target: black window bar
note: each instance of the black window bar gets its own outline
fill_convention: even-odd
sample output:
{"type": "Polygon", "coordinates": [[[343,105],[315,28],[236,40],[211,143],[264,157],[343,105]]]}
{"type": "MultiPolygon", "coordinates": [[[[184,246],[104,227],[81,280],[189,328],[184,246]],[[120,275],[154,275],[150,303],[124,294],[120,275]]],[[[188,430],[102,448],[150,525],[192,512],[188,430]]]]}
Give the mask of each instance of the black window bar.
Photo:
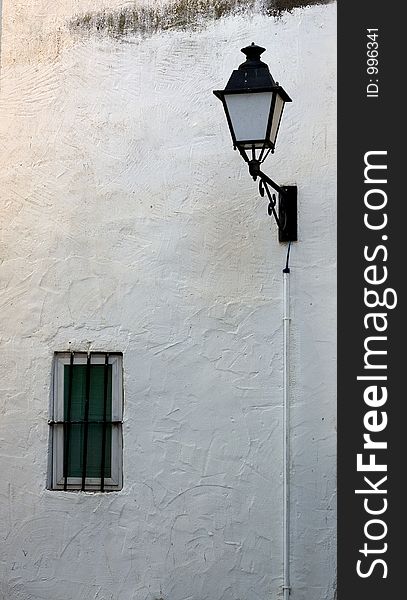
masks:
{"type": "MultiPolygon", "coordinates": [[[[67,396],[64,400],[64,417],[63,421],[55,420],[49,421],[50,425],[62,424],[64,437],[63,444],[64,449],[63,464],[63,488],[65,492],[68,488],[69,470],[69,458],[71,450],[71,426],[75,424],[83,426],[82,468],[80,489],[86,492],[86,485],[88,454],[88,443],[89,427],[90,423],[102,425],[100,472],[100,491],[105,491],[105,470],[107,435],[107,426],[120,423],[123,421],[113,419],[113,405],[112,407],[111,418],[107,420],[109,389],[109,358],[113,355],[122,355],[121,353],[89,352],[86,359],[85,390],[83,419],[72,419],[72,404],[75,356],[75,352],[71,350],[68,373],[68,383],[67,396]],[[89,420],[90,396],[91,374],[92,359],[93,355],[100,355],[104,356],[103,381],[103,416],[102,420],[98,419],[89,420]]],[[[76,353],[76,355],[85,354],[80,353],[76,353]]]]}
{"type": "Polygon", "coordinates": [[[72,393],[73,374],[74,352],[70,352],[69,379],[68,387],[67,410],[67,418],[65,422],[65,419],[63,424],[64,440],[64,458],[63,469],[64,487],[64,491],[68,490],[67,489],[68,471],[68,460],[70,448],[71,419],[72,393]]]}
{"type": "Polygon", "coordinates": [[[104,371],[104,388],[103,411],[103,417],[102,440],[101,465],[101,469],[100,473],[101,479],[101,491],[104,492],[104,476],[105,464],[106,442],[107,418],[107,408],[108,386],[108,374],[109,356],[108,352],[105,356],[104,371]]]}
{"type": "MultiPolygon", "coordinates": [[[[88,437],[89,425],[89,408],[90,386],[90,375],[91,359],[91,355],[89,352],[87,356],[86,371],[86,389],[85,396],[84,419],[84,431],[83,446],[82,469],[82,479],[81,488],[83,492],[85,489],[87,466],[88,437]]],[[[102,442],[103,445],[103,439],[102,442]]]]}

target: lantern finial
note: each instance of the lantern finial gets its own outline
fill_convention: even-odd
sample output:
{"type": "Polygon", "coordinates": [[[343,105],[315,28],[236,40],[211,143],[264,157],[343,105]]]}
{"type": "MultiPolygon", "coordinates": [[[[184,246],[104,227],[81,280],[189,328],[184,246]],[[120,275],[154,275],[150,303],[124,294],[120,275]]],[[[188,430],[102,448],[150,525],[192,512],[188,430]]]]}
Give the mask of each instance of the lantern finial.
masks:
{"type": "Polygon", "coordinates": [[[258,68],[259,66],[264,67],[268,66],[259,59],[261,55],[266,49],[259,46],[252,42],[252,44],[248,46],[241,49],[241,52],[246,55],[246,61],[241,64],[239,68],[258,68]]]}

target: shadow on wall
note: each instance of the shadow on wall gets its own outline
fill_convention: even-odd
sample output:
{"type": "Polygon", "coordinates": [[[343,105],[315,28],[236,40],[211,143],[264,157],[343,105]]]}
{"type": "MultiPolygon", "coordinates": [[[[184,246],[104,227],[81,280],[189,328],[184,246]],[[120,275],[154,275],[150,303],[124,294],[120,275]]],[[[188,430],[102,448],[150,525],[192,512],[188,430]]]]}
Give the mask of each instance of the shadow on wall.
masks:
{"type": "Polygon", "coordinates": [[[210,22],[232,14],[243,14],[255,11],[275,18],[287,11],[291,11],[296,8],[330,3],[334,0],[310,0],[306,1],[296,0],[174,0],[162,6],[140,6],[136,5],[113,11],[106,10],[77,16],[72,19],[69,24],[71,30],[76,31],[98,32],[117,37],[140,33],[150,35],[157,32],[174,29],[192,29],[203,26],[206,22],[210,22]]]}

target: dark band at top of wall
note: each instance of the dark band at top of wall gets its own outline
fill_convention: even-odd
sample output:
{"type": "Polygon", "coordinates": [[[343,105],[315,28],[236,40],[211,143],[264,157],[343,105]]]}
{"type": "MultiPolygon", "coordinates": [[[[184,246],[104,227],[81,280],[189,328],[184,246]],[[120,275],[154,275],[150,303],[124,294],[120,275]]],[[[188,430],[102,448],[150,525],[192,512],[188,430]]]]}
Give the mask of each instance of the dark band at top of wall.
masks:
{"type": "Polygon", "coordinates": [[[230,15],[258,12],[271,17],[277,17],[296,8],[330,3],[334,0],[265,0],[261,1],[255,0],[175,0],[163,6],[142,6],[136,5],[113,11],[106,10],[97,12],[90,12],[74,17],[69,24],[71,30],[101,33],[117,37],[140,33],[150,35],[162,31],[174,29],[195,29],[208,23],[230,15]]]}

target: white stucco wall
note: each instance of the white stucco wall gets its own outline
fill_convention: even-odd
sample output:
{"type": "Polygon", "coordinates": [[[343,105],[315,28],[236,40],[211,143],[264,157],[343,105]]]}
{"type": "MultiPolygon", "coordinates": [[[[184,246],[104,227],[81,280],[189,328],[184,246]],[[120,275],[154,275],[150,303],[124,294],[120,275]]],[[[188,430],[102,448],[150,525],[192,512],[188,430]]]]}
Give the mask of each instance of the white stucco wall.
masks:
{"type": "Polygon", "coordinates": [[[65,21],[92,2],[57,2],[53,14],[49,3],[3,0],[2,86],[0,110],[1,190],[0,308],[1,312],[0,455],[0,598],[10,600],[269,600],[281,597],[282,559],[282,270],[286,249],[277,242],[277,231],[239,154],[233,153],[222,109],[211,90],[222,87],[243,57],[238,50],[252,40],[268,49],[263,60],[294,100],[285,112],[275,153],[263,168],[279,183],[299,185],[299,240],[291,250],[292,377],[292,600],[333,600],[335,584],[335,456],[336,374],[335,65],[336,5],[299,8],[276,19],[258,13],[205,22],[198,30],[171,31],[115,39],[92,32],[69,32],[65,21]],[[124,488],[120,493],[65,493],[46,490],[49,403],[52,355],[56,350],[85,350],[123,350],[125,375],[124,488]]]}

